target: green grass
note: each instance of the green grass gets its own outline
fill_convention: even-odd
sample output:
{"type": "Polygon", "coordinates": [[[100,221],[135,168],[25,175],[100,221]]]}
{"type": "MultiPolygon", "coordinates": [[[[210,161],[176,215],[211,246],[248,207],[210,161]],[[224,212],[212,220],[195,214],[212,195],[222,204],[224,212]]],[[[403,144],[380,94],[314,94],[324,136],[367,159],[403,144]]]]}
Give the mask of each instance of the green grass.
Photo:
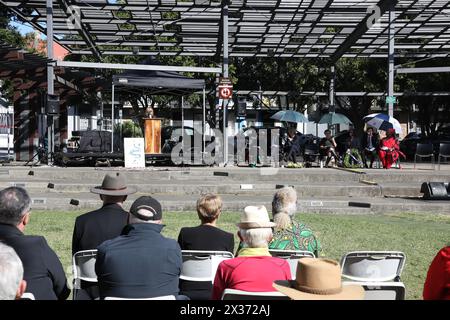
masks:
{"type": "MultiPolygon", "coordinates": [[[[323,256],[339,260],[347,251],[365,250],[403,251],[406,255],[406,264],[402,276],[402,280],[405,284],[407,292],[407,299],[421,299],[423,286],[429,265],[438,250],[450,242],[450,216],[430,214],[410,214],[406,213],[391,215],[362,215],[364,216],[300,214],[295,218],[306,223],[315,231],[323,247],[323,256]]],[[[43,235],[60,258],[69,278],[71,271],[71,241],[74,222],[75,218],[84,212],[61,212],[57,211],[47,212],[37,211],[32,213],[31,221],[26,230],[27,234],[43,235]]],[[[197,214],[192,212],[174,213],[164,214],[164,235],[176,239],[180,228],[184,226],[193,226],[198,224],[197,214]]],[[[239,219],[239,213],[225,213],[220,217],[219,226],[223,229],[236,234],[237,229],[235,224],[239,219]]]]}

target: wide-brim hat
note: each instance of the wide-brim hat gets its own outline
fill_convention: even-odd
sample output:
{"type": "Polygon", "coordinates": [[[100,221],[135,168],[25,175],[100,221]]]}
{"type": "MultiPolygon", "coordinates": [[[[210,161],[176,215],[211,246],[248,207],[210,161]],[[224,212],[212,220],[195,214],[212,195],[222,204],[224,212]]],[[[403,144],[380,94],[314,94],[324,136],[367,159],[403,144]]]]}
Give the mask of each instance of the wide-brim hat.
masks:
{"type": "Polygon", "coordinates": [[[265,206],[248,206],[244,208],[244,212],[241,216],[240,222],[236,224],[239,228],[243,229],[264,228],[271,228],[276,226],[276,224],[270,221],[269,215],[265,206]]]}
{"type": "Polygon", "coordinates": [[[90,188],[90,192],[97,194],[103,195],[116,196],[124,196],[132,194],[138,192],[136,187],[127,186],[126,177],[118,172],[114,174],[107,174],[104,178],[101,186],[97,186],[92,188],[90,188]]]}
{"type": "Polygon", "coordinates": [[[276,290],[286,295],[294,300],[360,300],[364,299],[365,293],[363,287],[359,285],[347,285],[343,286],[341,280],[341,273],[339,263],[335,260],[316,258],[303,258],[298,261],[297,271],[295,280],[276,280],[273,285],[276,290]]]}

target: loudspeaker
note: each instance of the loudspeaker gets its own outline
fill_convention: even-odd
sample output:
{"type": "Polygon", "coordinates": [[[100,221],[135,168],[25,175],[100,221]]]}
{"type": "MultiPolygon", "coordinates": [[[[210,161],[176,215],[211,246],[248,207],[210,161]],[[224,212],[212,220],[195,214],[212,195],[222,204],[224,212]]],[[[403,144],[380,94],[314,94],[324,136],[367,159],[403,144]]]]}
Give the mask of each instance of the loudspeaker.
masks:
{"type": "Polygon", "coordinates": [[[59,114],[60,110],[60,106],[59,105],[60,101],[59,100],[59,96],[55,95],[49,95],[51,94],[47,95],[46,109],[46,113],[50,115],[59,114]]]}
{"type": "Polygon", "coordinates": [[[245,117],[246,115],[246,108],[247,104],[246,100],[239,99],[237,106],[238,107],[237,114],[240,117],[245,117]]]}
{"type": "Polygon", "coordinates": [[[420,192],[423,193],[423,199],[434,200],[450,200],[450,185],[449,183],[439,182],[424,182],[421,187],[421,188],[420,192]]]}

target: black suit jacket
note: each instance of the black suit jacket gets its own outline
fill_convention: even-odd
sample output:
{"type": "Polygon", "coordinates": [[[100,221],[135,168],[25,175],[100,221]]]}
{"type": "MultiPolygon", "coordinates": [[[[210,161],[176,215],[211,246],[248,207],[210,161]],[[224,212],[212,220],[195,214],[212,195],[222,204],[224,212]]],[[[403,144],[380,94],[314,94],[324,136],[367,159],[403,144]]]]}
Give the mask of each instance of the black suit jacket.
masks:
{"type": "Polygon", "coordinates": [[[108,204],[97,210],[79,216],[76,220],[73,234],[72,245],[72,254],[82,250],[96,249],[100,244],[107,240],[113,239],[121,234],[122,230],[127,223],[128,213],[120,206],[116,204],[108,204]]]}
{"type": "Polygon", "coordinates": [[[26,292],[30,292],[34,295],[36,300],[64,300],[69,296],[70,292],[67,286],[67,280],[63,268],[59,259],[53,250],[48,245],[44,237],[38,236],[29,236],[25,235],[13,225],[0,224],[0,240],[14,249],[20,258],[24,268],[24,279],[27,283],[26,292]]]}
{"type": "MultiPolygon", "coordinates": [[[[379,137],[377,134],[373,134],[371,137],[372,145],[375,149],[378,149],[380,141],[379,137]]],[[[363,149],[367,148],[369,144],[368,141],[368,137],[367,133],[364,133],[362,138],[362,142],[361,145],[362,149],[363,149]]]]}

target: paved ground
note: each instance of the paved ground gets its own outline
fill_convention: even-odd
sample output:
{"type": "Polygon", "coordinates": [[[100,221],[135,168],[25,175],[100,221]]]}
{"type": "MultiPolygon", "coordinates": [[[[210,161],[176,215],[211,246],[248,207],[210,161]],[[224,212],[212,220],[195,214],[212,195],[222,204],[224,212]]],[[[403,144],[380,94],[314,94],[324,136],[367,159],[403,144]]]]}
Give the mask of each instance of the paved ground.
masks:
{"type": "Polygon", "coordinates": [[[160,199],[165,209],[178,211],[193,210],[199,195],[208,192],[218,193],[223,197],[226,210],[240,210],[248,204],[265,204],[270,208],[271,198],[276,188],[282,185],[294,186],[299,196],[299,206],[301,211],[319,213],[345,213],[349,214],[397,212],[430,212],[450,214],[450,201],[425,201],[421,199],[420,187],[423,182],[450,182],[450,165],[442,165],[440,170],[432,170],[430,164],[419,164],[414,171],[413,164],[403,163],[401,169],[392,169],[343,170],[332,168],[308,168],[298,169],[276,168],[220,167],[148,167],[144,169],[74,167],[65,168],[42,166],[33,168],[17,165],[0,167],[0,187],[16,185],[25,187],[31,193],[34,208],[51,210],[86,209],[99,206],[98,196],[90,193],[89,188],[100,184],[105,173],[111,171],[126,172],[129,183],[138,187],[138,193],[129,197],[131,201],[142,194],[151,194],[160,199]]]}

